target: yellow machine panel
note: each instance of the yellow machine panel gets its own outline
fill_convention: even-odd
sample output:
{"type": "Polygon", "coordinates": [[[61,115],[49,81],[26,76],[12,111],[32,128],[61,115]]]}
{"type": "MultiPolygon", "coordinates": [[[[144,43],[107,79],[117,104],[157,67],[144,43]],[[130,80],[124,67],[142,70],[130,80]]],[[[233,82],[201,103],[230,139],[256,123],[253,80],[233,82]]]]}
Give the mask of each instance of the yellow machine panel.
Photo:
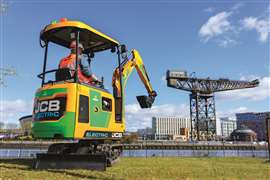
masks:
{"type": "MultiPolygon", "coordinates": [[[[93,137],[93,132],[97,133],[98,132],[110,132],[114,133],[123,132],[125,128],[124,123],[124,118],[121,122],[117,122],[115,118],[115,106],[114,97],[110,93],[98,88],[86,86],[87,85],[78,85],[77,102],[77,111],[76,118],[74,138],[78,138],[89,137],[93,137]],[[89,106],[88,109],[89,109],[88,114],[91,116],[85,119],[89,118],[89,123],[88,121],[84,122],[81,120],[80,113],[84,107],[84,101],[88,101],[89,106]]],[[[94,134],[98,137],[106,134],[94,134]]]]}

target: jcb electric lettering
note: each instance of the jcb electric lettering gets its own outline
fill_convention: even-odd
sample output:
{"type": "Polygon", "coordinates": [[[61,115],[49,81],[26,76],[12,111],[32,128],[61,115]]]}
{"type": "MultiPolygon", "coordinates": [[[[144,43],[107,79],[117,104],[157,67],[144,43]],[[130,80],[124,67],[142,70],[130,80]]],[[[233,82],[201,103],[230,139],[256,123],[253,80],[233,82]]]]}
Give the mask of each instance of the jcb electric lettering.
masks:
{"type": "Polygon", "coordinates": [[[60,109],[60,101],[58,100],[50,100],[48,101],[44,101],[38,102],[36,109],[35,108],[35,113],[41,112],[45,112],[50,111],[50,112],[55,111],[59,111],[60,109]]]}

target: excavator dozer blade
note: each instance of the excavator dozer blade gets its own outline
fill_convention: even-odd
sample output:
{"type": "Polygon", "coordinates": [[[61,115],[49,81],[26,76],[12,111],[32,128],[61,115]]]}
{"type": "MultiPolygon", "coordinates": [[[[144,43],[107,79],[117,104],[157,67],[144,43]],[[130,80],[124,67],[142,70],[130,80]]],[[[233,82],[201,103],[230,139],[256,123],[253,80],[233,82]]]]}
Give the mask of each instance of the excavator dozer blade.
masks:
{"type": "Polygon", "coordinates": [[[35,163],[34,168],[37,169],[85,169],[94,170],[105,171],[107,166],[107,159],[105,154],[92,155],[86,154],[68,154],[64,155],[54,154],[48,154],[45,153],[41,154],[37,154],[36,162],[35,163]]]}

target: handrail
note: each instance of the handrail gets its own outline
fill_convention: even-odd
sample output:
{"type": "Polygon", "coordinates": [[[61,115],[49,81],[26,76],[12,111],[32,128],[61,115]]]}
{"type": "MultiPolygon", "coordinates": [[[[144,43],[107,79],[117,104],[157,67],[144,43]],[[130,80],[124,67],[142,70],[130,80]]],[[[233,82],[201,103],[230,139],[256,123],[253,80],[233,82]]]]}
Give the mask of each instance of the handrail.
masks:
{"type": "MultiPolygon", "coordinates": [[[[54,70],[50,70],[43,73],[38,74],[37,77],[41,79],[45,76],[43,75],[50,73],[58,71],[60,69],[52,69],[54,70]]],[[[70,71],[75,71],[75,69],[70,69],[70,71]]]]}

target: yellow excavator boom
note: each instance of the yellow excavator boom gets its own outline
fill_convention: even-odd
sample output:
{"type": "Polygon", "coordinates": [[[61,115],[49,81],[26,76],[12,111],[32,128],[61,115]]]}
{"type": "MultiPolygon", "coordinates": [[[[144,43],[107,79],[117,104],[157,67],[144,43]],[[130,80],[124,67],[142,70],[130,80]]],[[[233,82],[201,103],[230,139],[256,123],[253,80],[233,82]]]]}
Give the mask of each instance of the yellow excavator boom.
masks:
{"type": "Polygon", "coordinates": [[[153,98],[157,95],[155,91],[153,89],[148,76],[142,59],[138,51],[134,49],[132,49],[131,52],[132,57],[130,59],[126,59],[121,65],[122,74],[122,78],[121,77],[120,79],[119,67],[114,70],[113,77],[112,85],[114,88],[114,96],[119,98],[125,93],[121,93],[121,83],[120,85],[121,78],[122,80],[122,91],[124,91],[128,78],[133,71],[135,67],[138,74],[148,93],[148,96],[153,98]]]}

